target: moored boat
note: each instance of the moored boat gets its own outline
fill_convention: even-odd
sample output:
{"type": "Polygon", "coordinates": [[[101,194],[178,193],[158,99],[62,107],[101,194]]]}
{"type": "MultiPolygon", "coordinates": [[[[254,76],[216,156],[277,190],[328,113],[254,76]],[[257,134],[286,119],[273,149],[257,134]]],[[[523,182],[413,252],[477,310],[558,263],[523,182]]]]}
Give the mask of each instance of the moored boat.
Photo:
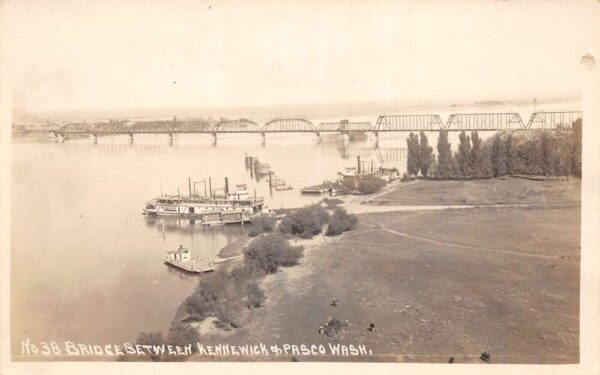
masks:
{"type": "Polygon", "coordinates": [[[184,271],[192,273],[200,273],[215,271],[215,261],[209,258],[201,258],[190,253],[189,249],[185,248],[181,245],[178,249],[173,251],[168,251],[164,259],[164,262],[169,265],[184,271]]]}
{"type": "Polygon", "coordinates": [[[238,189],[233,193],[228,193],[220,195],[215,195],[211,197],[203,196],[194,196],[168,195],[160,196],[145,203],[143,213],[147,215],[168,216],[186,216],[203,222],[212,223],[218,222],[227,223],[239,223],[250,220],[251,216],[262,211],[264,203],[263,197],[250,196],[244,185],[239,185],[238,189]]]}

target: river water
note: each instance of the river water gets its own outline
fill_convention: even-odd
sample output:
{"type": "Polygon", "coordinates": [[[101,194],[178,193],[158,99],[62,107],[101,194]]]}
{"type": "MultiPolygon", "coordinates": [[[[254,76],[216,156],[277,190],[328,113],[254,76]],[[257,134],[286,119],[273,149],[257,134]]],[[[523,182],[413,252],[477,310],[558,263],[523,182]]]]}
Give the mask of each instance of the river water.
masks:
{"type": "MultiPolygon", "coordinates": [[[[149,220],[141,214],[144,202],[163,193],[188,194],[188,176],[195,182],[210,177],[213,189],[223,186],[225,177],[229,178],[229,186],[245,183],[250,191],[262,196],[270,208],[295,207],[319,201],[322,197],[300,195],[299,188],[335,178],[338,171],[355,164],[359,155],[366,165],[396,167],[402,173],[406,166],[406,133],[380,134],[378,148],[372,138],[356,141],[340,135],[324,135],[319,143],[313,134],[286,135],[282,134],[267,135],[265,146],[258,135],[220,135],[216,147],[209,135],[178,135],[170,146],[166,135],[137,135],[133,144],[124,136],[100,138],[95,146],[90,139],[70,140],[64,143],[14,141],[13,149],[11,243],[11,338],[13,354],[21,353],[21,341],[28,338],[32,341],[70,341],[92,344],[117,344],[134,341],[140,331],[166,331],[179,305],[195,288],[199,277],[184,275],[161,262],[165,252],[182,244],[199,256],[215,256],[229,243],[246,235],[240,224],[206,228],[192,225],[186,220],[149,220]],[[244,158],[247,153],[271,165],[276,174],[295,188],[290,191],[271,191],[266,181],[256,179],[245,166],[244,158]]],[[[428,133],[430,143],[434,148],[438,133],[428,133]]],[[[202,193],[205,184],[199,183],[195,188],[202,193]]],[[[456,145],[456,133],[451,133],[451,141],[456,145]]]]}
{"type": "MultiPolygon", "coordinates": [[[[299,206],[321,200],[319,196],[301,196],[299,188],[335,178],[337,171],[356,164],[356,155],[377,167],[382,163],[403,169],[405,139],[399,136],[381,140],[377,150],[370,139],[355,142],[341,136],[325,136],[318,145],[316,135],[268,136],[264,148],[258,135],[222,136],[214,147],[210,136],[178,136],[171,147],[165,135],[137,136],[132,146],[126,137],[101,138],[96,146],[88,139],[70,140],[63,144],[53,143],[15,142],[13,146],[11,285],[12,341],[14,354],[20,353],[22,340],[29,338],[33,341],[72,341],[93,344],[121,343],[134,340],[140,331],[166,331],[178,305],[193,291],[199,277],[184,275],[162,263],[164,253],[182,244],[200,256],[216,256],[222,247],[246,234],[240,224],[208,228],[191,225],[188,220],[150,220],[141,214],[145,201],[164,193],[189,193],[188,176],[195,182],[210,177],[213,189],[222,187],[227,176],[231,185],[246,183],[251,192],[263,197],[270,208],[299,206]],[[291,191],[270,191],[267,181],[255,179],[245,167],[245,154],[253,155],[272,166],[276,174],[294,187],[291,191]]],[[[202,193],[205,184],[199,183],[195,188],[202,193]]]]}

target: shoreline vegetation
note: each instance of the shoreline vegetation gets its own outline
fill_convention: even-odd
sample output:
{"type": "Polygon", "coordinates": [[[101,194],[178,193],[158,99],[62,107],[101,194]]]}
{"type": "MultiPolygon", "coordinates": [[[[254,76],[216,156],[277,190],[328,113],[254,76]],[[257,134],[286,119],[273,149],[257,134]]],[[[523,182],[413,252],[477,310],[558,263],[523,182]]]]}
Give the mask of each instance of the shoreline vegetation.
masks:
{"type": "MultiPolygon", "coordinates": [[[[253,311],[263,306],[268,297],[261,285],[265,277],[276,273],[283,267],[290,267],[298,264],[304,254],[304,244],[310,244],[315,236],[335,236],[354,229],[358,221],[356,217],[340,207],[334,207],[331,214],[319,204],[298,208],[290,212],[279,220],[269,215],[260,215],[252,221],[248,239],[240,239],[223,248],[219,254],[219,258],[234,260],[201,278],[195,292],[180,305],[166,337],[160,332],[140,332],[135,344],[156,346],[169,345],[185,347],[190,345],[193,353],[197,350],[196,344],[200,338],[200,334],[215,331],[226,333],[245,326],[250,319],[253,311]]],[[[149,354],[142,356],[120,356],[119,361],[184,361],[187,356],[171,357],[163,354],[149,354]]],[[[334,331],[342,329],[337,325],[334,331]]]]}
{"type": "MultiPolygon", "coordinates": [[[[477,362],[482,351],[491,352],[497,363],[574,363],[578,361],[579,234],[581,186],[581,120],[568,129],[533,131],[524,135],[501,132],[483,142],[476,133],[461,133],[458,151],[452,154],[446,131],[441,131],[435,156],[424,133],[408,136],[407,173],[402,180],[379,184],[364,195],[351,195],[358,188],[357,178],[347,183],[346,195],[324,198],[320,204],[259,216],[250,224],[249,237],[235,241],[220,250],[219,258],[240,257],[221,266],[216,272],[202,277],[195,292],[180,305],[166,337],[161,332],[140,333],[137,344],[195,345],[202,337],[202,343],[311,342],[367,343],[377,355],[361,358],[367,361],[446,362],[447,353],[456,353],[457,362],[477,362]],[[546,319],[535,318],[538,309],[545,311],[546,319]],[[286,331],[285,338],[274,332],[286,331]]],[[[123,360],[169,361],[187,358],[149,355],[142,358],[119,358],[123,360]]],[[[208,359],[194,353],[189,359],[202,361],[208,359]]],[[[270,360],[299,360],[290,355],[270,360]]],[[[329,358],[308,356],[302,360],[325,360],[329,358]]]]}

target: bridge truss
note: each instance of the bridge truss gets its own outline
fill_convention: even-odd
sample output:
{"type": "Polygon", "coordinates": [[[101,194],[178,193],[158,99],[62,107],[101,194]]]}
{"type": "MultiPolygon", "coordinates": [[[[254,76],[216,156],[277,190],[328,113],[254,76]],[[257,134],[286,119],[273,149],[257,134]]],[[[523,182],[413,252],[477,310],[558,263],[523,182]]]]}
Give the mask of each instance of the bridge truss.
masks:
{"type": "Polygon", "coordinates": [[[406,131],[433,131],[443,129],[444,125],[439,115],[431,114],[427,114],[425,115],[383,115],[378,118],[375,129],[379,132],[406,131]]]}
{"type": "Polygon", "coordinates": [[[127,134],[130,132],[129,127],[122,122],[105,122],[101,123],[97,123],[92,130],[93,134],[127,134]]]}
{"type": "Polygon", "coordinates": [[[235,120],[225,120],[220,122],[213,127],[213,133],[262,133],[262,128],[255,122],[251,120],[245,119],[239,119],[235,120]]]}
{"type": "Polygon", "coordinates": [[[518,113],[471,113],[467,114],[451,114],[445,127],[446,130],[465,131],[507,130],[516,129],[518,128],[525,129],[522,119],[518,113]]]}
{"type": "Polygon", "coordinates": [[[174,121],[140,121],[135,123],[129,127],[129,134],[150,133],[155,133],[172,134],[174,130],[174,121]]]}
{"type": "Polygon", "coordinates": [[[582,119],[582,111],[570,111],[568,112],[537,112],[532,114],[527,125],[527,129],[550,129],[571,128],[574,122],[578,119],[582,119]]]}
{"type": "Polygon", "coordinates": [[[317,128],[317,132],[342,132],[342,133],[350,131],[353,132],[372,132],[375,130],[370,122],[354,122],[343,121],[339,122],[321,122],[317,128]]]}
{"type": "Polygon", "coordinates": [[[174,133],[213,133],[213,126],[209,122],[200,120],[190,120],[188,121],[179,121],[175,122],[174,127],[174,133]]]}
{"type": "Polygon", "coordinates": [[[317,130],[313,124],[313,123],[309,121],[302,118],[282,118],[271,120],[264,124],[263,129],[262,127],[263,132],[316,132],[317,130]]]}

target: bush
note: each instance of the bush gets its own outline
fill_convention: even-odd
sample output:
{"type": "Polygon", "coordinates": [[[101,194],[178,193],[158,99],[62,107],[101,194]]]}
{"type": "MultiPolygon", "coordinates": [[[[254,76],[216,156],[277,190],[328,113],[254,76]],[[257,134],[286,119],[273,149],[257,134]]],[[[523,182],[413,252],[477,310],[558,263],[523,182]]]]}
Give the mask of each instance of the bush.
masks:
{"type": "Polygon", "coordinates": [[[344,208],[338,207],[334,212],[329,219],[328,223],[328,227],[326,235],[331,236],[338,235],[344,232],[349,231],[355,228],[357,224],[358,220],[356,216],[348,213],[344,208]]]}
{"type": "Polygon", "coordinates": [[[171,325],[167,339],[168,344],[180,346],[184,346],[191,345],[193,353],[197,350],[196,344],[199,339],[199,335],[197,330],[186,323],[179,323],[171,325]]]}
{"type": "Polygon", "coordinates": [[[251,225],[250,227],[249,236],[254,237],[262,233],[268,232],[272,232],[275,227],[275,223],[276,223],[274,218],[270,216],[261,214],[252,219],[251,225]]]}
{"type": "Polygon", "coordinates": [[[303,238],[311,238],[315,235],[321,233],[322,227],[329,219],[329,215],[325,209],[319,205],[310,205],[302,208],[287,215],[281,222],[278,228],[278,230],[282,233],[297,235],[303,238]]]}
{"type": "MultiPolygon", "coordinates": [[[[146,345],[159,346],[165,343],[161,332],[150,332],[148,333],[144,332],[140,332],[135,344],[146,345]]],[[[153,361],[161,361],[161,354],[152,354],[148,357],[153,361]]]]}
{"type": "Polygon", "coordinates": [[[263,289],[259,286],[256,280],[249,280],[246,286],[246,291],[248,300],[247,307],[250,308],[257,308],[263,305],[266,299],[265,293],[263,289]]]}
{"type": "Polygon", "coordinates": [[[245,264],[250,267],[255,267],[260,268],[267,273],[273,273],[277,271],[280,266],[291,266],[297,264],[303,253],[302,247],[293,247],[281,236],[277,234],[267,234],[254,239],[244,251],[245,264]]]}
{"type": "Polygon", "coordinates": [[[214,305],[214,301],[209,301],[204,298],[198,293],[194,293],[187,298],[186,299],[183,304],[184,310],[187,314],[189,319],[198,321],[202,320],[208,316],[213,312],[214,305]]]}
{"type": "Polygon", "coordinates": [[[359,179],[356,186],[358,191],[363,194],[369,194],[377,192],[382,189],[385,183],[381,178],[374,176],[364,176],[359,179]]]}

